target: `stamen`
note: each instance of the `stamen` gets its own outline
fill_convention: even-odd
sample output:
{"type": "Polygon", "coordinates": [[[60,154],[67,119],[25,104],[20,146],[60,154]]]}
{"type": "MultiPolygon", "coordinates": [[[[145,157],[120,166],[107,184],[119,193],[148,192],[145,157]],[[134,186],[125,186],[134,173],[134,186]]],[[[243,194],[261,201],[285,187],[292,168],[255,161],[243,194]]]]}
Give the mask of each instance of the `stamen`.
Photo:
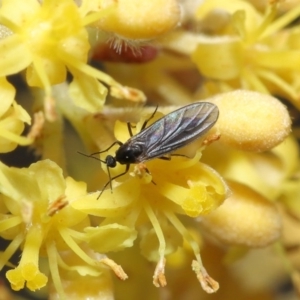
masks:
{"type": "Polygon", "coordinates": [[[293,103],[293,104],[299,108],[298,96],[297,92],[293,89],[292,85],[288,83],[278,76],[274,72],[265,70],[258,70],[257,73],[257,75],[268,81],[277,86],[281,88],[280,89],[287,93],[291,98],[290,99],[293,103]]]}
{"type": "Polygon", "coordinates": [[[282,29],[293,21],[300,16],[300,7],[298,4],[297,6],[284,14],[284,15],[278,18],[277,20],[270,24],[266,31],[264,32],[260,38],[262,39],[268,37],[282,29]]]}
{"type": "Polygon", "coordinates": [[[44,115],[42,111],[37,111],[39,112],[34,113],[33,118],[34,119],[32,127],[30,129],[29,133],[27,134],[27,138],[34,141],[37,138],[41,136],[43,128],[44,128],[45,120],[44,115]]]}
{"type": "Polygon", "coordinates": [[[203,265],[201,265],[198,261],[194,260],[193,259],[192,265],[192,269],[196,274],[197,278],[199,281],[204,291],[205,291],[210,294],[216,292],[219,288],[219,283],[214,280],[214,279],[210,277],[203,265]]]}
{"type": "Polygon", "coordinates": [[[158,262],[156,267],[155,270],[153,277],[153,284],[157,287],[163,287],[167,285],[167,284],[165,276],[165,265],[166,259],[163,257],[161,257],[158,262]]]}
{"type": "Polygon", "coordinates": [[[66,196],[65,195],[61,195],[60,197],[51,203],[49,205],[47,211],[48,216],[52,216],[69,204],[68,200],[66,200],[66,196]]]}
{"type": "Polygon", "coordinates": [[[122,267],[114,262],[113,260],[106,257],[107,258],[100,259],[100,262],[111,268],[117,277],[122,280],[126,280],[128,277],[128,276],[124,271],[122,267]]]}
{"type": "Polygon", "coordinates": [[[252,36],[254,41],[250,41],[253,42],[255,42],[255,40],[259,40],[264,37],[266,37],[265,32],[270,28],[268,27],[272,26],[272,22],[276,17],[277,12],[278,14],[277,7],[279,5],[275,4],[271,5],[268,6],[268,9],[266,17],[263,20],[262,24],[257,28],[252,36]]]}
{"type": "Polygon", "coordinates": [[[88,264],[92,266],[96,266],[96,262],[82,250],[79,246],[73,239],[71,236],[69,229],[61,228],[60,228],[59,232],[61,236],[66,243],[73,252],[80,258],[88,264]]]}
{"type": "Polygon", "coordinates": [[[57,254],[57,250],[53,241],[47,243],[46,247],[49,263],[49,267],[53,283],[57,293],[58,293],[59,297],[59,299],[65,300],[66,298],[63,287],[58,268],[57,254]]]}
{"type": "Polygon", "coordinates": [[[257,76],[258,75],[250,70],[246,69],[243,71],[242,85],[243,85],[245,89],[252,89],[262,93],[267,94],[269,93],[268,89],[264,83],[263,84],[262,80],[257,76]]]}
{"type": "Polygon", "coordinates": [[[38,56],[35,56],[33,60],[33,65],[36,72],[44,88],[45,94],[45,103],[44,103],[46,118],[51,121],[53,121],[57,118],[55,106],[55,102],[52,96],[52,90],[50,81],[48,76],[45,70],[41,60],[38,56]]]}
{"type": "Polygon", "coordinates": [[[203,265],[201,258],[199,246],[188,231],[183,225],[180,221],[175,214],[165,211],[164,212],[164,213],[169,220],[178,231],[184,238],[188,243],[192,249],[197,260],[192,261],[192,267],[193,271],[195,271],[197,278],[199,281],[204,291],[208,292],[206,293],[211,293],[216,292],[219,288],[219,284],[214,279],[210,277],[203,265]]]}
{"type": "Polygon", "coordinates": [[[5,251],[1,253],[0,260],[0,271],[8,261],[17,250],[23,241],[24,239],[24,235],[23,233],[19,233],[11,242],[5,250],[5,251]]]}
{"type": "Polygon", "coordinates": [[[146,98],[144,94],[140,91],[136,89],[128,87],[123,86],[116,81],[111,77],[105,73],[90,66],[80,61],[73,57],[70,57],[70,55],[61,51],[59,54],[62,60],[66,62],[67,65],[76,69],[93,78],[95,78],[105,83],[110,86],[110,91],[112,96],[119,98],[124,98],[128,100],[141,103],[145,102],[146,98]]]}
{"type": "Polygon", "coordinates": [[[150,221],[151,222],[157,236],[159,243],[159,247],[158,252],[160,257],[155,270],[153,278],[153,284],[157,287],[162,287],[166,285],[167,284],[164,273],[165,267],[165,254],[166,244],[162,229],[156,216],[151,207],[146,200],[145,202],[144,200],[143,205],[144,209],[150,221]]]}

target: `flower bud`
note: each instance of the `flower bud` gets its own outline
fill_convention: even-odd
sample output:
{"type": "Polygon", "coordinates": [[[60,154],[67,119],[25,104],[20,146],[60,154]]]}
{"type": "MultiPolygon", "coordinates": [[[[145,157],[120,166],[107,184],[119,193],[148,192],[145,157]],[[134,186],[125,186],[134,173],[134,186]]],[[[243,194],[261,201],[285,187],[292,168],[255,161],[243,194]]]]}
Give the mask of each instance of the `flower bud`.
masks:
{"type": "Polygon", "coordinates": [[[119,0],[114,8],[114,1],[103,1],[103,8],[111,8],[111,12],[104,17],[100,19],[96,25],[99,28],[105,31],[112,32],[122,37],[130,39],[150,39],[167,32],[176,26],[180,19],[181,13],[176,0],[166,0],[162,1],[158,0],[149,1],[141,0],[119,0]]]}
{"type": "Polygon", "coordinates": [[[281,220],[280,215],[273,203],[269,201],[261,195],[250,188],[243,184],[231,181],[229,184],[232,194],[221,206],[209,214],[201,218],[201,222],[207,232],[221,242],[230,245],[235,245],[251,247],[263,247],[275,241],[279,238],[281,231],[281,220]]]}
{"type": "Polygon", "coordinates": [[[235,91],[226,93],[215,96],[210,101],[218,106],[220,112],[219,119],[216,125],[221,135],[220,141],[232,147],[242,150],[259,152],[268,150],[276,146],[284,140],[291,131],[291,120],[286,108],[282,103],[272,96],[255,92],[243,90],[237,90],[235,91]]]}

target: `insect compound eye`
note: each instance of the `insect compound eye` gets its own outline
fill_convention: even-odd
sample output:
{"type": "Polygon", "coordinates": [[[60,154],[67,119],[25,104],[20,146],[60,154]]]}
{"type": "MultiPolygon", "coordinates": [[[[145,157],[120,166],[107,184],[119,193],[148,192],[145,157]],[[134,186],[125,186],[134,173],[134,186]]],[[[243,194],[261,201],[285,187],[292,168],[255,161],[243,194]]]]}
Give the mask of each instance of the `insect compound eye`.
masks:
{"type": "Polygon", "coordinates": [[[107,156],[105,161],[107,166],[111,168],[117,167],[116,166],[116,160],[113,156],[109,155],[107,156]]]}

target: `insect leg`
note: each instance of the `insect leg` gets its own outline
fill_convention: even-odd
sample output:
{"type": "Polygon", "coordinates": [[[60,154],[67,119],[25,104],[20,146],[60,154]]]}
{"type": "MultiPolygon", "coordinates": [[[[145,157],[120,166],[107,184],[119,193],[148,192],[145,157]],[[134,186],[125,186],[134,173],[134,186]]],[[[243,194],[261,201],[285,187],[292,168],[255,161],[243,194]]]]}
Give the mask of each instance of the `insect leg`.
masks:
{"type": "Polygon", "coordinates": [[[159,158],[159,159],[166,160],[171,160],[171,156],[166,157],[164,156],[160,157],[159,158]]]}
{"type": "Polygon", "coordinates": [[[159,159],[166,160],[171,160],[171,157],[174,156],[178,156],[182,157],[191,158],[183,154],[169,154],[169,156],[165,156],[159,157],[159,159]]]}
{"type": "Polygon", "coordinates": [[[133,128],[137,127],[135,126],[134,126],[129,122],[127,122],[127,126],[129,133],[131,137],[133,136],[132,129],[133,128]]]}
{"type": "MultiPolygon", "coordinates": [[[[144,165],[144,170],[145,170],[147,174],[151,175],[151,173],[147,167],[145,166],[144,165]]],[[[152,178],[151,182],[155,185],[156,185],[156,184],[153,180],[152,178]]]]}
{"type": "MultiPolygon", "coordinates": [[[[145,121],[142,126],[141,129],[141,130],[145,129],[145,128],[147,124],[154,116],[158,108],[158,107],[157,105],[154,111],[150,117],[146,120],[145,121]]],[[[129,133],[131,137],[133,136],[132,129],[133,128],[137,127],[136,126],[131,124],[130,122],[127,122],[127,126],[129,133]]]]}
{"type": "Polygon", "coordinates": [[[157,111],[158,107],[157,105],[154,111],[150,117],[146,120],[145,121],[142,126],[141,129],[141,130],[145,129],[145,128],[147,124],[154,116],[157,111]]]}
{"type": "Polygon", "coordinates": [[[113,192],[112,187],[112,186],[111,182],[116,179],[124,175],[128,172],[130,165],[131,164],[127,164],[126,167],[125,171],[123,173],[119,174],[118,175],[113,177],[112,179],[110,175],[109,167],[107,167],[108,172],[109,176],[109,180],[103,187],[98,197],[97,196],[97,200],[98,200],[104,191],[107,186],[110,185],[111,190],[111,194],[113,192]]]}
{"type": "MultiPolygon", "coordinates": [[[[150,176],[151,175],[150,171],[146,168],[146,174],[147,172],[150,176]]],[[[153,180],[152,178],[151,182],[155,185],[157,185],[153,180]]]]}

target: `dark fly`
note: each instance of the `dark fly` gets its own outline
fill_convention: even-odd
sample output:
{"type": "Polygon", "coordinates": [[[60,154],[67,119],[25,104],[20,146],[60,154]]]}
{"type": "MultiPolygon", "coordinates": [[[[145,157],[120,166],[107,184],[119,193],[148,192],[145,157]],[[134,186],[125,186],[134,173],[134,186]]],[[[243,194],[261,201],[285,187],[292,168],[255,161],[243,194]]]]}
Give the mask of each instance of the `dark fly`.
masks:
{"type": "Polygon", "coordinates": [[[109,176],[109,180],[104,186],[98,198],[99,198],[106,187],[110,184],[111,192],[112,188],[111,182],[117,178],[122,176],[127,173],[131,164],[135,164],[142,163],[155,158],[170,159],[170,154],[174,151],[190,143],[206,133],[217,121],[219,113],[217,106],[211,103],[205,102],[197,102],[185,106],[170,113],[158,120],[148,127],[146,127],[149,120],[153,118],[157,110],[157,107],[150,118],[144,122],[140,132],[135,135],[132,134],[131,123],[126,123],[131,137],[124,143],[118,141],[114,142],[110,147],[103,151],[92,154],[88,157],[92,157],[106,164],[109,176]],[[117,162],[127,166],[124,172],[112,178],[110,175],[110,168],[116,167],[117,162]],[[107,151],[117,144],[120,146],[116,151],[115,156],[107,155],[104,161],[93,156],[107,151]]]}

